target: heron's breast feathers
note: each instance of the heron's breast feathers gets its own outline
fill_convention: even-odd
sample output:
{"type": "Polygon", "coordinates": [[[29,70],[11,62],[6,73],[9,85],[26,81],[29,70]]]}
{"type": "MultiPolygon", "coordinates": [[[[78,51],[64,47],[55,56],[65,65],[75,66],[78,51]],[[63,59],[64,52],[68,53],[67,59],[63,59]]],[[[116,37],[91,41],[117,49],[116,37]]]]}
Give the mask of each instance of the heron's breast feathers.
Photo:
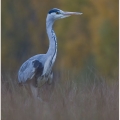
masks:
{"type": "Polygon", "coordinates": [[[48,75],[50,72],[52,68],[52,61],[51,60],[52,56],[49,56],[46,61],[44,65],[43,74],[44,75],[48,75]]]}

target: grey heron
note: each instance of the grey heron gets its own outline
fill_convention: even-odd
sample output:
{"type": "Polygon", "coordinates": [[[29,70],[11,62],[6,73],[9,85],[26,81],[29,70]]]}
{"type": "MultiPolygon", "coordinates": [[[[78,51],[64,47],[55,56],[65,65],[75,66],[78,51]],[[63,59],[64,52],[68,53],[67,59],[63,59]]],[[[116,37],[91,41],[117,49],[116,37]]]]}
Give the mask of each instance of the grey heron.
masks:
{"type": "Polygon", "coordinates": [[[57,8],[53,8],[48,12],[46,20],[46,27],[47,33],[49,40],[49,48],[46,54],[38,54],[30,58],[26,61],[23,63],[18,72],[18,82],[22,84],[30,83],[31,89],[33,94],[37,95],[37,92],[35,92],[40,86],[47,82],[50,83],[48,84],[52,83],[53,74],[52,69],[52,68],[56,59],[57,53],[57,39],[55,33],[53,29],[53,24],[56,20],[68,17],[72,15],[80,15],[83,13],[77,12],[66,12],[61,10],[57,8]]]}

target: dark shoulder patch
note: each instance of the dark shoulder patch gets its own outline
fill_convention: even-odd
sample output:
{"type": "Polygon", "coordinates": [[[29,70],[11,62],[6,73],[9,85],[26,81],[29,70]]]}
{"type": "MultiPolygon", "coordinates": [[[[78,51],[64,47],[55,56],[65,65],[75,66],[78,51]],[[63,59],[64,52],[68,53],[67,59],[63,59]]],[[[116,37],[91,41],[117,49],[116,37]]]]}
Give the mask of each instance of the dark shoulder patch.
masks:
{"type": "Polygon", "coordinates": [[[59,11],[59,9],[54,8],[52,9],[47,13],[51,14],[51,13],[59,11]]]}
{"type": "Polygon", "coordinates": [[[36,60],[32,61],[33,66],[36,70],[35,71],[35,76],[38,77],[42,75],[44,66],[43,65],[40,61],[36,60]]]}
{"type": "Polygon", "coordinates": [[[34,60],[33,62],[32,60],[33,67],[36,68],[40,65],[42,65],[38,60],[34,60]]]}

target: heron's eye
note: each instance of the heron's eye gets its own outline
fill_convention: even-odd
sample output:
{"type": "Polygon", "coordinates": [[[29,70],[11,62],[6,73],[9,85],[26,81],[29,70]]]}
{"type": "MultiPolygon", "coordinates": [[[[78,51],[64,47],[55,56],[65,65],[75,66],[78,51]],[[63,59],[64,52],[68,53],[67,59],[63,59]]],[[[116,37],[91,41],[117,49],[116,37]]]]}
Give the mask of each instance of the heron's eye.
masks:
{"type": "Polygon", "coordinates": [[[57,10],[56,14],[60,14],[59,10],[58,12],[57,10]]]}

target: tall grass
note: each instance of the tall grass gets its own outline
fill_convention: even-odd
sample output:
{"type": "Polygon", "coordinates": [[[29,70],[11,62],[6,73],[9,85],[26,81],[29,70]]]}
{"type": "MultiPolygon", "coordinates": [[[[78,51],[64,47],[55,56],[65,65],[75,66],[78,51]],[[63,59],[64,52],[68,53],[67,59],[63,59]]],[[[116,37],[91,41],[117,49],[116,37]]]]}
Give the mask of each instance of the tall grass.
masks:
{"type": "Polygon", "coordinates": [[[54,78],[54,82],[51,86],[46,84],[39,90],[39,94],[40,95],[44,102],[39,101],[38,99],[34,99],[30,96],[28,91],[23,87],[18,86],[16,78],[13,76],[7,75],[3,75],[2,78],[2,100],[2,120],[118,120],[119,118],[119,108],[118,81],[114,82],[111,84],[106,83],[105,79],[96,75],[95,74],[92,78],[88,75],[85,77],[75,76],[68,72],[64,73],[61,73],[54,78]]]}

